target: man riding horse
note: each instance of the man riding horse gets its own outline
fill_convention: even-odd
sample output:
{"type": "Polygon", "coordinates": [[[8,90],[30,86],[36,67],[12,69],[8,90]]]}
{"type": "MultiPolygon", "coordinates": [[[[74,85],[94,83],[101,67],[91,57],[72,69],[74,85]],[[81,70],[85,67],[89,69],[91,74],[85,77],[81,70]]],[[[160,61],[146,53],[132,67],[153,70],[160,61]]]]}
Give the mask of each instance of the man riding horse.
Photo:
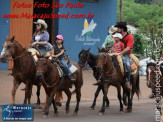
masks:
{"type": "MultiPolygon", "coordinates": [[[[134,44],[134,40],[133,36],[129,33],[127,31],[127,27],[126,22],[118,22],[116,26],[118,29],[117,31],[122,34],[122,41],[124,44],[124,49],[123,51],[119,53],[115,53],[114,55],[120,55],[122,56],[123,64],[125,69],[126,77],[126,81],[125,85],[127,89],[131,89],[131,85],[130,80],[131,76],[130,61],[130,57],[129,57],[132,52],[133,44],[134,44]]],[[[97,85],[101,84],[99,80],[96,84],[99,84],[97,85]]]]}

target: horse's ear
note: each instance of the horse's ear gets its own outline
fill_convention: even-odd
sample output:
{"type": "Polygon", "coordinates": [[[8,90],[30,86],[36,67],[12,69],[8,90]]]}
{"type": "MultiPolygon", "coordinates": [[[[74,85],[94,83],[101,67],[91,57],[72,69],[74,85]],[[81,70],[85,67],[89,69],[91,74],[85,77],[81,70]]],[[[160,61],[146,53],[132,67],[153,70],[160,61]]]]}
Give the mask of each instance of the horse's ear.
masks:
{"type": "Polygon", "coordinates": [[[11,42],[13,42],[15,40],[15,36],[14,36],[11,38],[11,42]]]}
{"type": "Polygon", "coordinates": [[[7,34],[6,39],[7,42],[9,40],[9,36],[7,34]]]}
{"type": "Polygon", "coordinates": [[[105,51],[108,52],[109,52],[110,49],[109,48],[105,48],[105,51]]]}
{"type": "Polygon", "coordinates": [[[90,47],[87,51],[88,53],[90,51],[90,47]]]}
{"type": "Polygon", "coordinates": [[[97,47],[97,48],[100,53],[101,49],[98,45],[97,47]]]}

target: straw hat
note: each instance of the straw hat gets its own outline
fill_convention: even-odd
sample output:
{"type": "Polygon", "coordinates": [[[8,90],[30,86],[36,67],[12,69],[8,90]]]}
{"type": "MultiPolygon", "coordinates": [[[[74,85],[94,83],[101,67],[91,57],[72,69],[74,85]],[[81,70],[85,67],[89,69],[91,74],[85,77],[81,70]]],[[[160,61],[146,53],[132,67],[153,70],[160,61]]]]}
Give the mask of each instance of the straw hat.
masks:
{"type": "Polygon", "coordinates": [[[35,21],[34,24],[42,24],[45,28],[46,30],[48,26],[47,24],[44,20],[40,19],[38,19],[36,23],[35,21]]]}
{"type": "Polygon", "coordinates": [[[116,30],[119,28],[112,26],[109,28],[109,33],[112,34],[118,31],[116,30]]]}

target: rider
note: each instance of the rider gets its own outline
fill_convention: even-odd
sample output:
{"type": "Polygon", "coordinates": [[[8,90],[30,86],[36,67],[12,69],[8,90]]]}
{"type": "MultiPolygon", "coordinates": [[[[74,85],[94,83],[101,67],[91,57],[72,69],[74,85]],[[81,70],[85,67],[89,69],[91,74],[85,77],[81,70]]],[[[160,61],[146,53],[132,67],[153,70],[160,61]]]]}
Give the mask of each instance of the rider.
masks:
{"type": "Polygon", "coordinates": [[[69,69],[67,64],[64,58],[64,52],[66,51],[63,45],[64,39],[63,41],[63,36],[61,35],[57,35],[55,38],[56,42],[56,46],[55,44],[54,47],[52,48],[54,48],[52,52],[52,57],[57,58],[58,58],[59,62],[60,61],[64,68],[67,74],[70,81],[72,82],[76,81],[75,80],[72,75],[70,69],[69,69]]]}
{"type": "Polygon", "coordinates": [[[107,35],[107,36],[103,44],[102,43],[102,48],[108,48],[112,47],[112,46],[114,42],[114,40],[112,36],[117,32],[117,27],[112,26],[108,29],[109,35],[107,35]]]}
{"type": "MultiPolygon", "coordinates": [[[[124,48],[124,44],[121,42],[122,36],[120,33],[117,33],[113,35],[114,41],[115,39],[114,46],[113,53],[110,54],[112,55],[116,55],[121,52],[122,52],[124,48]]],[[[101,83],[101,79],[100,79],[95,83],[92,85],[100,85],[101,83]]]]}
{"type": "Polygon", "coordinates": [[[34,24],[36,24],[36,31],[34,32],[31,44],[31,47],[34,47],[37,51],[37,47],[38,48],[43,56],[45,56],[48,51],[52,50],[53,46],[48,42],[49,40],[49,34],[46,30],[48,26],[46,22],[44,20],[40,19],[38,19],[36,23],[35,21],[34,24]]]}
{"type": "Polygon", "coordinates": [[[123,55],[122,56],[123,63],[126,71],[127,76],[125,85],[127,89],[131,89],[130,79],[131,77],[130,61],[129,55],[132,53],[132,50],[134,42],[134,37],[130,34],[127,32],[127,27],[126,22],[118,22],[116,26],[117,28],[118,26],[118,32],[121,33],[123,38],[122,41],[124,44],[124,50],[122,52],[121,51],[119,55],[123,55]]]}

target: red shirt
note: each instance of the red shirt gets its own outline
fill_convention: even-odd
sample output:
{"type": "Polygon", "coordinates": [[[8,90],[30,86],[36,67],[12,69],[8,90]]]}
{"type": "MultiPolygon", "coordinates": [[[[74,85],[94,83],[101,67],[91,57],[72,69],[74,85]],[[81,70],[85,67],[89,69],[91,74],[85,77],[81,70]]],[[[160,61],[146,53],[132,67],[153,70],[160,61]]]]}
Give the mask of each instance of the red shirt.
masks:
{"type": "Polygon", "coordinates": [[[119,53],[123,51],[124,44],[121,42],[118,44],[117,43],[115,40],[114,45],[114,51],[115,53],[119,53]]]}
{"type": "Polygon", "coordinates": [[[132,52],[133,45],[134,43],[134,39],[132,35],[130,34],[129,34],[123,38],[124,40],[124,48],[129,47],[130,47],[130,50],[126,53],[131,54],[132,52]]]}

